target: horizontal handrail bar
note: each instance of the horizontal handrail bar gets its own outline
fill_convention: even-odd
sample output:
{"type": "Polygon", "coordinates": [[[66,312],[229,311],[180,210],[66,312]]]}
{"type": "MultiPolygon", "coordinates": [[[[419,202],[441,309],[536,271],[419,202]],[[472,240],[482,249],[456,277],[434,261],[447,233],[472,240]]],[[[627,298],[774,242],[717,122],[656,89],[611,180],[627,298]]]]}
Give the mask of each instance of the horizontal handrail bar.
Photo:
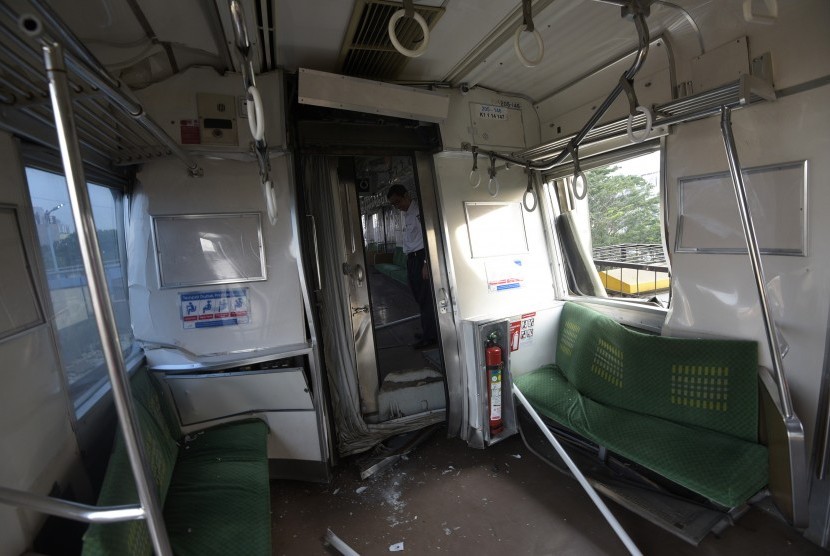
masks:
{"type": "Polygon", "coordinates": [[[0,503],[33,510],[54,516],[90,523],[109,523],[145,519],[145,510],[138,504],[130,505],[98,507],[12,489],[0,486],[0,503]]]}

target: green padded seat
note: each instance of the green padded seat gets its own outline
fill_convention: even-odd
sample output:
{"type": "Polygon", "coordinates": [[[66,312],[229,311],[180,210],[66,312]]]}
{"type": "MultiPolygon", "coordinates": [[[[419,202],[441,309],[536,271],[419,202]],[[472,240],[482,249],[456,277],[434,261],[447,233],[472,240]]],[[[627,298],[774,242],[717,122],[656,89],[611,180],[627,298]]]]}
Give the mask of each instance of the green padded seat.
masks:
{"type": "Polygon", "coordinates": [[[406,270],[407,262],[407,255],[403,251],[403,247],[396,247],[394,251],[393,258],[393,264],[406,270]]]}
{"type": "Polygon", "coordinates": [[[591,440],[725,507],[736,507],[767,485],[767,451],[764,446],[698,427],[691,427],[598,403],[580,394],[555,366],[549,365],[513,379],[515,383],[538,412],[591,440]]]}
{"type": "Polygon", "coordinates": [[[270,554],[271,547],[270,532],[270,494],[268,488],[263,488],[262,477],[268,477],[268,461],[264,448],[269,427],[260,420],[254,419],[220,426],[185,436],[164,507],[164,517],[174,554],[178,556],[199,556],[210,554],[233,556],[262,555],[270,554]],[[258,450],[251,447],[261,446],[258,450]]]}
{"type": "Polygon", "coordinates": [[[400,268],[392,263],[378,263],[374,265],[377,270],[386,275],[391,275],[391,273],[400,268]]]}
{"type": "MultiPolygon", "coordinates": [[[[268,426],[260,419],[249,419],[216,426],[180,437],[178,421],[164,399],[158,386],[143,368],[131,380],[131,388],[147,457],[163,503],[163,514],[173,552],[178,556],[215,554],[232,555],[269,555],[271,550],[270,531],[270,500],[267,452],[268,426]]],[[[87,556],[110,555],[149,556],[154,554],[145,521],[139,521],[91,525],[84,537],[83,555],[87,556]]],[[[119,430],[98,500],[98,505],[136,504],[138,497],[123,437],[119,430]]]]}
{"type": "Polygon", "coordinates": [[[757,368],[757,347],[754,342],[665,338],[630,331],[611,319],[579,305],[567,302],[561,314],[556,363],[514,378],[514,382],[538,412],[591,440],[723,506],[739,506],[768,483],[768,456],[766,447],[758,443],[757,368]]]}
{"type": "Polygon", "coordinates": [[[403,284],[408,284],[408,278],[406,268],[398,268],[391,273],[390,276],[397,281],[403,284]]]}

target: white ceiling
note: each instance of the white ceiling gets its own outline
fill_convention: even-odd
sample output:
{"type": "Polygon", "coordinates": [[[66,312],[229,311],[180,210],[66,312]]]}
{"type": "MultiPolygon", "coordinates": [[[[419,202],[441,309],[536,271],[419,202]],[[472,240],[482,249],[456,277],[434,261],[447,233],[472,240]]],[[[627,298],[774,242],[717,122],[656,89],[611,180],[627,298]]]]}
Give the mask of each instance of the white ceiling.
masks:
{"type": "MultiPolygon", "coordinates": [[[[467,82],[509,92],[519,92],[538,100],[577,78],[633,49],[637,42],[636,30],[632,22],[621,17],[619,7],[592,0],[554,0],[542,10],[535,8],[534,21],[545,42],[545,57],[536,68],[523,68],[513,51],[512,31],[521,21],[521,2],[517,0],[429,0],[416,3],[444,7],[446,11],[432,31],[428,51],[421,57],[408,62],[398,80],[407,81],[444,81],[451,75],[455,83],[467,82]],[[457,72],[470,60],[478,60],[465,75],[457,72]]],[[[295,70],[301,67],[335,72],[338,58],[356,0],[262,0],[272,3],[276,15],[277,63],[285,69],[295,70]]],[[[144,56],[154,55],[157,62],[163,46],[149,41],[129,5],[130,0],[76,0],[72,3],[52,0],[55,9],[103,62],[115,69],[123,68],[144,56]]],[[[180,70],[191,64],[209,64],[221,70],[228,58],[225,44],[218,44],[210,23],[226,5],[226,0],[132,0],[140,8],[157,39],[173,50],[180,70]]],[[[669,31],[672,39],[698,55],[698,39],[681,11],[655,3],[648,21],[653,35],[669,31]]],[[[728,3],[731,19],[740,1],[675,0],[699,18],[713,19],[712,14],[728,3]]],[[[254,12],[254,0],[242,0],[247,12],[254,12]]],[[[258,35],[252,32],[252,40],[259,41],[258,35]]]]}

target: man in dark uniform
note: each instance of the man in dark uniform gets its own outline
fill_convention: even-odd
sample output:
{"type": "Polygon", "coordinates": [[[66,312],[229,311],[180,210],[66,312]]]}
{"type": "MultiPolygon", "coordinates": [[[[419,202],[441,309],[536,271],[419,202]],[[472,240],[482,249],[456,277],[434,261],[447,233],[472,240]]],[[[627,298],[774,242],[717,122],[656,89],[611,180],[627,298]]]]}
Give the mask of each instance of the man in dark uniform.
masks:
{"type": "Polygon", "coordinates": [[[429,276],[425,253],[420,211],[417,201],[412,199],[406,188],[399,184],[395,184],[388,190],[387,197],[391,205],[402,212],[404,217],[403,244],[403,250],[407,257],[407,274],[409,286],[420,308],[420,318],[423,334],[421,340],[413,346],[417,349],[422,349],[434,346],[437,341],[437,334],[429,276]]]}

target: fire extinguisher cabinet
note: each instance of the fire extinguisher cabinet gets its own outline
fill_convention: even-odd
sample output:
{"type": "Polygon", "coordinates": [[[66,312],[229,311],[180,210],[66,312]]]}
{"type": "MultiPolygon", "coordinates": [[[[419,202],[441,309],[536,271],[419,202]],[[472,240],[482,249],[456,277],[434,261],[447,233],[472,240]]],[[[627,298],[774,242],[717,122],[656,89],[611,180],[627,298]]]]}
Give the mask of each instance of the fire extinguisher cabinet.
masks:
{"type": "Polygon", "coordinates": [[[466,433],[462,435],[471,447],[483,448],[496,443],[518,432],[513,399],[509,355],[509,320],[505,319],[491,320],[465,321],[462,327],[464,342],[463,356],[465,360],[468,409],[466,433]],[[491,430],[493,385],[491,381],[493,374],[494,350],[490,349],[489,358],[491,364],[488,369],[488,342],[491,338],[500,351],[501,358],[500,379],[501,405],[500,409],[501,427],[497,430],[491,430]]]}

